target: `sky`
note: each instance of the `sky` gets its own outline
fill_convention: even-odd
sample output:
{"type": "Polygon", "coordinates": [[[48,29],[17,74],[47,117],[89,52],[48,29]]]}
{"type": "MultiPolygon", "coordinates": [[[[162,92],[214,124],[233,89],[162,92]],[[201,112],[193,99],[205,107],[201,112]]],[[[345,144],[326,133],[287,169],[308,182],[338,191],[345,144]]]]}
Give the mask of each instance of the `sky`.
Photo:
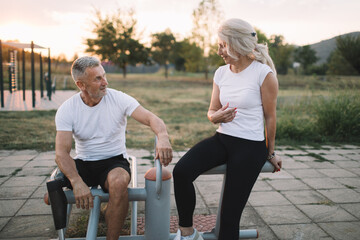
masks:
{"type": "MultiPolygon", "coordinates": [[[[193,24],[192,13],[198,6],[201,0],[65,0],[0,0],[0,41],[17,40],[23,43],[29,43],[33,41],[37,44],[50,49],[53,56],[64,54],[68,59],[72,59],[75,54],[82,56],[86,47],[84,43],[86,38],[94,37],[91,31],[94,25],[92,21],[97,20],[94,13],[96,8],[104,15],[111,15],[118,9],[134,9],[137,21],[137,28],[143,37],[142,43],[148,42],[152,33],[162,32],[168,28],[177,36],[181,38],[190,36],[193,24]]],[[[269,37],[274,34],[283,35],[287,43],[301,46],[318,42],[342,34],[356,31],[360,31],[360,0],[218,0],[220,10],[223,14],[225,20],[229,18],[240,18],[247,21],[253,26],[259,29],[269,37]]]]}

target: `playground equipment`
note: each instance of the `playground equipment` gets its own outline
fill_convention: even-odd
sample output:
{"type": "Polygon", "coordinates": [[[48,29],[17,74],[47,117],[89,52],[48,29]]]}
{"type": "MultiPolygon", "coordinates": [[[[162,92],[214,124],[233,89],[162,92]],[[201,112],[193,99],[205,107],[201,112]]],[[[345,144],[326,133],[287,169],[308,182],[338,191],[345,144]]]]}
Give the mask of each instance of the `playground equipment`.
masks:
{"type": "MultiPolygon", "coordinates": [[[[120,236],[119,240],[172,240],[176,234],[170,234],[170,183],[171,175],[167,170],[162,169],[159,159],[155,160],[155,167],[149,170],[145,175],[145,188],[137,188],[136,158],[131,156],[133,173],[132,174],[132,188],[128,188],[129,201],[132,201],[131,210],[131,236],[120,236]],[[144,235],[137,235],[137,201],[145,201],[145,231],[144,235]]],[[[76,202],[72,190],[62,190],[63,182],[63,174],[57,168],[53,173],[50,180],[47,184],[54,220],[55,227],[58,231],[59,239],[64,240],[66,228],[69,218],[72,206],[76,202]]],[[[97,237],[97,227],[99,219],[100,209],[101,202],[107,202],[110,196],[99,189],[92,189],[91,192],[94,197],[94,206],[90,211],[90,215],[88,225],[86,238],[76,238],[77,240],[84,239],[88,240],[105,239],[105,237],[97,237]]],[[[201,233],[205,240],[215,240],[218,238],[220,222],[220,213],[218,212],[216,224],[215,228],[210,232],[201,233]]],[[[221,204],[225,180],[226,164],[214,168],[204,173],[205,175],[216,174],[224,174],[223,184],[220,198],[219,207],[221,204]]],[[[258,233],[256,229],[239,230],[239,238],[258,238],[258,233]]],[[[273,172],[274,168],[268,160],[264,165],[261,172],[273,172]]]]}
{"type": "MultiPolygon", "coordinates": [[[[35,107],[35,84],[34,49],[47,49],[31,42],[30,44],[19,43],[13,42],[4,42],[3,44],[0,39],[0,87],[1,107],[4,108],[4,87],[3,66],[2,49],[2,45],[5,45],[9,47],[9,63],[7,64],[9,71],[9,90],[11,94],[19,89],[20,81],[18,72],[20,68],[18,64],[18,49],[22,49],[22,83],[23,97],[23,101],[25,101],[25,49],[30,47],[31,51],[31,77],[32,99],[32,106],[35,107]]],[[[46,86],[48,99],[51,100],[51,67],[50,48],[48,48],[48,70],[47,74],[48,78],[48,81],[46,81],[46,86]]],[[[43,97],[43,71],[42,56],[40,52],[40,85],[41,97],[43,97]]]]}

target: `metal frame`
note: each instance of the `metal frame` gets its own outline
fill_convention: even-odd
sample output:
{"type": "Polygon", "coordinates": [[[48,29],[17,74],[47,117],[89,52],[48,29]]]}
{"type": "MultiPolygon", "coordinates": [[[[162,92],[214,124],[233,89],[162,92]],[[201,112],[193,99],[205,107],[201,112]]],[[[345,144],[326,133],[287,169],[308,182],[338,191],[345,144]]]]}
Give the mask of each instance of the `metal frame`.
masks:
{"type": "MultiPolygon", "coordinates": [[[[132,188],[128,188],[128,193],[129,199],[132,203],[131,208],[131,236],[120,236],[118,240],[172,240],[177,234],[169,234],[170,220],[170,180],[162,181],[162,169],[159,159],[155,160],[156,174],[156,182],[146,180],[146,184],[145,188],[137,188],[137,170],[135,157],[130,157],[132,161],[133,172],[132,177],[132,188]],[[146,201],[145,223],[145,235],[137,235],[137,201],[146,201]]],[[[90,210],[90,214],[86,238],[70,238],[74,240],[101,240],[107,237],[97,237],[97,228],[99,220],[101,202],[107,202],[109,199],[109,195],[101,190],[102,189],[91,189],[91,192],[94,197],[94,207],[90,210]]],[[[224,175],[218,210],[221,207],[223,192],[225,184],[226,163],[207,171],[202,175],[223,174],[224,175]]],[[[214,240],[218,239],[220,224],[220,213],[219,210],[217,214],[216,227],[210,232],[201,233],[204,240],[214,240]]],[[[256,229],[239,230],[239,239],[250,238],[257,238],[259,234],[256,229]]],[[[68,202],[67,215],[67,224],[68,222],[72,206],[75,202],[75,198],[71,190],[66,190],[65,195],[68,202]]],[[[274,168],[271,163],[267,161],[262,168],[261,172],[273,172],[274,168]]],[[[66,228],[58,230],[59,240],[65,240],[65,236],[66,228]]],[[[56,178],[53,174],[51,179],[56,178]]]]}

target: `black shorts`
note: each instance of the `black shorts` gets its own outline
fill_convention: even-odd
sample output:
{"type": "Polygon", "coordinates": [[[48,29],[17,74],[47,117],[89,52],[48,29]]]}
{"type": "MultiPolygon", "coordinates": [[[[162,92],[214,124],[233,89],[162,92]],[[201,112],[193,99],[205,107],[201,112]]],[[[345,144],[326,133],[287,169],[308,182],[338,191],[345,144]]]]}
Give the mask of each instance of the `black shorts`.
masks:
{"type": "MultiPolygon", "coordinates": [[[[78,172],[83,181],[90,187],[96,186],[100,185],[104,192],[109,192],[105,187],[105,182],[107,178],[108,173],[113,169],[119,167],[124,169],[131,175],[130,165],[127,159],[122,156],[122,154],[117,156],[106,159],[94,161],[84,161],[80,159],[74,159],[76,166],[78,172]]],[[[73,186],[67,186],[71,188],[73,186]]]]}

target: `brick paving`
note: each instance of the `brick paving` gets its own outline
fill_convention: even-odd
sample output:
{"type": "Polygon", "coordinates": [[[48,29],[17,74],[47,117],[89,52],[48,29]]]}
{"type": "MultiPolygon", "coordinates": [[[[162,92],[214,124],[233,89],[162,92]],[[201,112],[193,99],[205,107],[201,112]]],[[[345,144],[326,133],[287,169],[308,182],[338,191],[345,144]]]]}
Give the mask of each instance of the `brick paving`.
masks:
{"type": "MultiPolygon", "coordinates": [[[[252,229],[257,228],[260,234],[259,239],[354,239],[360,239],[360,146],[345,145],[343,146],[326,146],[316,149],[306,146],[296,149],[284,146],[278,147],[278,152],[283,158],[283,169],[277,173],[261,173],[255,185],[243,214],[240,225],[241,229],[252,229]]],[[[55,168],[54,152],[39,152],[32,150],[13,151],[9,150],[0,150],[0,239],[49,239],[56,238],[50,207],[44,204],[42,198],[46,190],[45,184],[51,171],[55,168]]],[[[221,188],[222,175],[205,175],[199,177],[195,182],[197,201],[194,220],[194,225],[202,232],[210,231],[214,227],[221,188]]],[[[152,166],[148,158],[151,152],[144,150],[129,149],[128,153],[136,157],[138,162],[138,183],[140,188],[145,186],[144,174],[152,166]]],[[[173,192],[172,189],[171,194],[171,223],[170,232],[177,232],[177,215],[173,192]]],[[[144,203],[139,201],[139,232],[143,232],[144,224],[143,216],[144,208],[144,203]]],[[[186,152],[175,152],[173,163],[167,167],[171,172],[178,159],[186,152]]],[[[85,210],[74,210],[73,218],[85,210]]]]}

